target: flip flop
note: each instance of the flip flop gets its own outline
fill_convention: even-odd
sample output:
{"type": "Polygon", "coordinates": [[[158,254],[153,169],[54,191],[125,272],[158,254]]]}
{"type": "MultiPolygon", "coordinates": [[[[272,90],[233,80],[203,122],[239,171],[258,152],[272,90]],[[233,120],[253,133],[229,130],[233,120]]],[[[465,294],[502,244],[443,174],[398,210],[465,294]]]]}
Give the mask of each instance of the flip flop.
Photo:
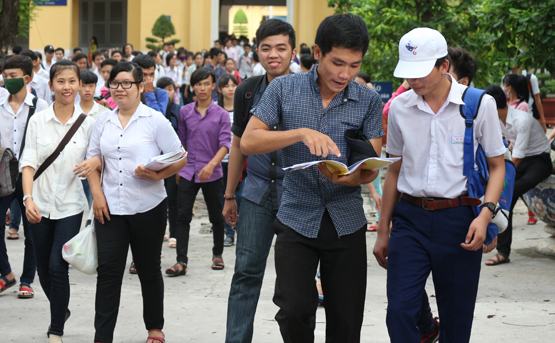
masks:
{"type": "Polygon", "coordinates": [[[165,274],[169,277],[174,277],[186,275],[187,269],[187,265],[183,263],[178,262],[171,267],[167,269],[166,268],[165,274]]]}
{"type": "Polygon", "coordinates": [[[214,257],[213,256],[211,269],[214,270],[223,270],[224,268],[224,262],[222,257],[214,257]]]}
{"type": "Polygon", "coordinates": [[[146,342],[147,343],[149,343],[149,340],[152,343],[165,343],[165,337],[161,336],[148,336],[146,342]]]}
{"type": "Polygon", "coordinates": [[[496,254],[495,256],[487,260],[486,259],[485,265],[488,266],[494,266],[509,263],[510,261],[510,259],[500,254],[496,254]]]}

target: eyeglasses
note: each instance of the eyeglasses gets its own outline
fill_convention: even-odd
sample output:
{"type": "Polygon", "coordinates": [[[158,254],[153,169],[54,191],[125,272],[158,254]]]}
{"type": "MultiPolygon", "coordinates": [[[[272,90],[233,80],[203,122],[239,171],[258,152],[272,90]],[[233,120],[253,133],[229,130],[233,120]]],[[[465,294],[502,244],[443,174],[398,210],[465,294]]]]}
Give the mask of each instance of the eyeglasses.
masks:
{"type": "Polygon", "coordinates": [[[117,89],[121,84],[122,89],[129,89],[131,88],[133,84],[138,84],[142,82],[142,81],[135,82],[133,81],[128,81],[126,80],[121,82],[113,80],[108,83],[110,89],[117,89]]]}

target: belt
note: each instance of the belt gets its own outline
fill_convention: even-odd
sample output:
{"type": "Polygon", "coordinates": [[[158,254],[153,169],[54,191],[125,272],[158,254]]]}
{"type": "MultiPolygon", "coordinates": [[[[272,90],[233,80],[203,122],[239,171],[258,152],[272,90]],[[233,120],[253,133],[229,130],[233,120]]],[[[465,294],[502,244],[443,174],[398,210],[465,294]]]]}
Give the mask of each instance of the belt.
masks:
{"type": "Polygon", "coordinates": [[[401,193],[400,199],[404,200],[412,204],[422,208],[429,211],[432,211],[450,208],[454,208],[462,206],[476,206],[481,204],[481,201],[478,199],[466,196],[460,196],[456,198],[449,199],[449,198],[418,197],[414,197],[404,193],[401,193]]]}

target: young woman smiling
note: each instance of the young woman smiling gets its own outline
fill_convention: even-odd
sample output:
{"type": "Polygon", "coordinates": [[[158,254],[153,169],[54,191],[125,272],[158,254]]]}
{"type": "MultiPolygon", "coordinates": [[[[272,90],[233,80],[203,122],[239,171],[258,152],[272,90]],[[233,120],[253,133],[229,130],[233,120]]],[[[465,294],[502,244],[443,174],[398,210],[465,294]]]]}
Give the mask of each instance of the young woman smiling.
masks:
{"type": "Polygon", "coordinates": [[[24,196],[23,200],[26,210],[26,215],[31,225],[38,273],[41,285],[50,303],[51,324],[48,330],[49,342],[62,342],[65,322],[70,314],[68,307],[70,295],[70,288],[68,272],[68,265],[63,259],[61,254],[63,245],[79,232],[83,211],[86,205],[86,199],[81,182],[73,167],[83,162],[92,130],[94,119],[86,117],[59,156],[34,181],[35,173],[52,153],[69,130],[79,119],[82,110],[74,103],[79,90],[80,75],[77,65],[68,61],[60,61],[50,68],[50,87],[54,96],[54,103],[47,109],[39,112],[30,118],[26,139],[25,149],[20,164],[22,175],[24,196]]]}
{"type": "Polygon", "coordinates": [[[88,152],[88,158],[99,156],[104,162],[102,183],[98,171],[92,172],[88,178],[93,196],[93,203],[98,251],[98,272],[95,311],[95,342],[112,342],[119,307],[122,279],[128,251],[130,245],[142,289],[144,322],[148,333],[147,343],[164,343],[164,336],[162,329],[164,324],[163,309],[164,288],[160,268],[161,247],[165,231],[167,214],[166,194],[163,180],[179,171],[185,165],[185,159],[159,171],[153,171],[143,167],[153,157],[165,153],[183,150],[181,142],[168,120],[160,113],[141,103],[141,94],[144,90],[142,69],[133,63],[120,62],[112,69],[108,82],[112,97],[119,108],[98,120],[93,131],[88,152]]]}

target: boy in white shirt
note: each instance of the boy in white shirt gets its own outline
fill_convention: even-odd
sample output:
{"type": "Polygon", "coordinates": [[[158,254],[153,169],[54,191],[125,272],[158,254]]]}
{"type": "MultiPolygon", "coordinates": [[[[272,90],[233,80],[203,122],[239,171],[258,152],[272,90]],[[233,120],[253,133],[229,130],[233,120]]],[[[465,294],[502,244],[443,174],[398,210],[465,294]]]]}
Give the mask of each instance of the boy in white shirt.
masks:
{"type": "Polygon", "coordinates": [[[90,70],[80,71],[81,86],[79,91],[80,101],[79,105],[82,111],[86,114],[92,117],[95,117],[102,113],[109,111],[106,107],[102,106],[95,101],[94,100],[95,90],[97,86],[98,80],[98,76],[90,70]]]}
{"type": "MultiPolygon", "coordinates": [[[[27,85],[32,81],[33,69],[32,59],[23,55],[15,55],[8,58],[4,65],[3,76],[6,89],[10,96],[0,96],[0,145],[5,148],[10,148],[19,160],[24,149],[23,145],[28,119],[33,114],[49,107],[45,101],[36,97],[27,91],[27,85]]],[[[32,298],[35,294],[31,287],[36,269],[35,259],[30,230],[26,216],[22,216],[25,238],[25,251],[23,265],[23,271],[20,277],[20,286],[18,294],[18,298],[32,298]]],[[[15,285],[17,281],[9,263],[4,239],[0,239],[0,293],[15,285]]],[[[16,199],[23,210],[23,194],[20,174],[17,182],[16,191],[11,195],[0,197],[0,223],[4,223],[6,212],[13,200],[16,199]]],[[[4,237],[5,225],[0,225],[0,237],[4,237]]]]}

